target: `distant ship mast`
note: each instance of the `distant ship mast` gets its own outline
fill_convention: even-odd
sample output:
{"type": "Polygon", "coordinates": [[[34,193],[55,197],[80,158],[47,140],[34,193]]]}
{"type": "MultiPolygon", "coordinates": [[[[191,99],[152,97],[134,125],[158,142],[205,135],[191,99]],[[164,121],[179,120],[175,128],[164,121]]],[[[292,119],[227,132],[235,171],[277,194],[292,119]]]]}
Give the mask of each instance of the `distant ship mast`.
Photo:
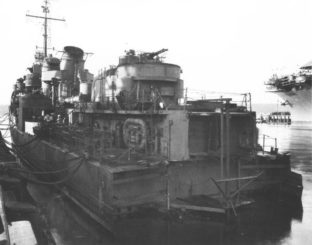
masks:
{"type": "Polygon", "coordinates": [[[48,20],[63,21],[65,21],[65,19],[61,19],[48,17],[49,10],[48,3],[49,5],[49,0],[44,0],[44,6],[41,6],[43,10],[44,16],[39,16],[26,14],[27,17],[39,18],[44,19],[44,32],[43,36],[44,38],[43,47],[44,53],[44,57],[47,57],[47,40],[48,36],[47,32],[48,20]]]}

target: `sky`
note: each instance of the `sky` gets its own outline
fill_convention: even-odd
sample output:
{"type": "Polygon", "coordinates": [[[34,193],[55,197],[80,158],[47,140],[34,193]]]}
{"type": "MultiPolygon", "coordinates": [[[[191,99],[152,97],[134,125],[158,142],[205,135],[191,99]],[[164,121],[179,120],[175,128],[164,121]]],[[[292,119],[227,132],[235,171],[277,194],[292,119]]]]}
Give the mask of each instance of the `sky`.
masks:
{"type": "MultiPolygon", "coordinates": [[[[94,54],[87,59],[86,68],[96,75],[101,68],[117,64],[119,56],[123,55],[125,50],[132,49],[143,51],[154,51],[164,48],[170,49],[166,54],[166,62],[180,65],[183,71],[182,78],[187,88],[198,90],[242,93],[251,92],[253,101],[257,103],[277,103],[277,97],[265,91],[264,82],[276,73],[281,75],[296,72],[301,65],[312,59],[312,20],[312,1],[306,0],[191,0],[63,0],[50,0],[50,17],[65,18],[66,22],[49,22],[49,46],[59,50],[68,45],[76,46],[94,54]]],[[[24,75],[27,67],[31,66],[36,46],[42,47],[42,37],[43,29],[41,19],[26,18],[26,14],[42,15],[43,0],[0,0],[1,60],[0,104],[9,104],[11,92],[16,79],[24,75]]]]}

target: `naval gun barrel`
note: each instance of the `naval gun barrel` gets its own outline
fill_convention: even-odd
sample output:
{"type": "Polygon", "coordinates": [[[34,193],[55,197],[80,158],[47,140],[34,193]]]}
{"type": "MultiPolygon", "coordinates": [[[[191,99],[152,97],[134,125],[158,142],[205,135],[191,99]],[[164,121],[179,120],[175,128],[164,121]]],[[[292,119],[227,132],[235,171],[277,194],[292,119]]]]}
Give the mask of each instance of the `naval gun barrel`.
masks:
{"type": "Polygon", "coordinates": [[[159,55],[160,54],[165,52],[169,50],[167,49],[162,49],[160,50],[155,52],[147,53],[146,52],[146,56],[150,59],[153,59],[154,57],[159,55]]]}

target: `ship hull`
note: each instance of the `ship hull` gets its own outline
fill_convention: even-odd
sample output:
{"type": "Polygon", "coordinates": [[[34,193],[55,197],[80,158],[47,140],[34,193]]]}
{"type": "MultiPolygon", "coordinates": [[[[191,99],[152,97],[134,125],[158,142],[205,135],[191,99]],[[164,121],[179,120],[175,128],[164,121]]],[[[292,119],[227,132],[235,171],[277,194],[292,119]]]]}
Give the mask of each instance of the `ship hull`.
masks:
{"type": "MultiPolygon", "coordinates": [[[[117,235],[123,232],[122,224],[129,222],[123,218],[130,214],[134,214],[147,207],[157,211],[172,209],[175,200],[195,196],[217,196],[221,194],[211,179],[220,179],[220,166],[218,160],[206,160],[184,161],[169,163],[170,167],[156,166],[124,166],[110,167],[105,163],[83,159],[84,162],[71,177],[70,175],[73,170],[72,165],[79,165],[80,159],[75,159],[78,155],[48,141],[39,139],[33,140],[36,136],[11,128],[12,141],[17,145],[23,145],[23,150],[19,151],[19,155],[33,164],[32,170],[39,170],[45,172],[67,169],[68,171],[40,178],[44,175],[34,176],[42,182],[51,183],[61,181],[57,186],[66,196],[79,206],[91,217],[107,229],[117,235]]],[[[257,165],[247,165],[237,174],[237,165],[232,165],[230,169],[232,177],[255,175],[265,169],[265,173],[259,178],[245,188],[246,193],[254,193],[276,188],[285,182],[290,170],[289,159],[280,159],[275,162],[266,162],[266,158],[262,158],[257,165]]],[[[228,192],[235,192],[239,184],[236,180],[227,185],[228,192]]],[[[226,209],[218,208],[212,210],[222,214],[226,209]]],[[[24,165],[29,168],[29,164],[24,165]]]]}
{"type": "Polygon", "coordinates": [[[289,106],[287,106],[290,111],[292,116],[292,120],[297,121],[312,121],[312,92],[311,88],[306,88],[308,89],[304,89],[295,91],[287,91],[289,92],[282,91],[278,91],[272,92],[277,95],[282,99],[289,102],[289,106]]]}

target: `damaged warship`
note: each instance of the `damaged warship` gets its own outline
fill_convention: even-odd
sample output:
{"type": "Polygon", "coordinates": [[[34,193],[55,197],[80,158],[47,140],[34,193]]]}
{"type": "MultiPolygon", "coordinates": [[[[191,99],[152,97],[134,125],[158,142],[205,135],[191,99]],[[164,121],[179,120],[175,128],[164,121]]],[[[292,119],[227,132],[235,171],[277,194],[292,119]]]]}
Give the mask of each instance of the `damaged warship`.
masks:
{"type": "Polygon", "coordinates": [[[222,214],[232,213],[236,216],[237,208],[247,203],[242,196],[250,194],[280,191],[288,185],[293,191],[300,200],[302,187],[301,176],[291,171],[289,154],[280,154],[276,147],[267,148],[258,144],[258,131],[256,125],[256,114],[251,109],[250,94],[243,94],[243,105],[233,103],[230,98],[203,99],[193,100],[189,98],[182,79],[180,66],[164,62],[160,55],[167,50],[140,53],[130,50],[120,58],[118,64],[100,72],[96,77],[85,68],[86,53],[78,47],[66,46],[59,59],[44,52],[37,52],[27,75],[17,80],[10,104],[12,148],[21,161],[21,167],[28,171],[23,177],[36,183],[56,186],[67,197],[107,229],[116,234],[129,230],[131,217],[136,217],[144,210],[153,210],[165,214],[173,210],[183,210],[187,212],[206,212],[222,214]]]}

